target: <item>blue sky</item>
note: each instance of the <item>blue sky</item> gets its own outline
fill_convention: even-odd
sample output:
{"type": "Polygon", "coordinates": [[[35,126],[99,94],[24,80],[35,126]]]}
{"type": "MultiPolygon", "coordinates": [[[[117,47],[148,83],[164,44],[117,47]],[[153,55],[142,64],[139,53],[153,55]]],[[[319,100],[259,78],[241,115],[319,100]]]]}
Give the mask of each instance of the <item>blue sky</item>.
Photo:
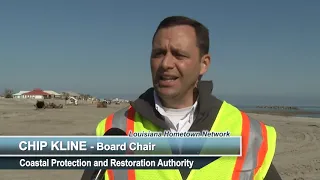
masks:
{"type": "Polygon", "coordinates": [[[0,5],[0,88],[12,88],[16,90],[28,90],[37,87],[45,89],[62,90],[71,90],[102,94],[139,94],[152,85],[149,64],[152,36],[159,22],[164,18],[171,15],[184,15],[198,20],[207,26],[210,30],[212,62],[210,69],[204,78],[213,80],[215,85],[214,93],[220,95],[284,96],[301,97],[307,96],[320,98],[320,20],[320,1],[312,0],[307,1],[287,0],[278,1],[274,0],[266,1],[215,1],[211,0],[187,1],[147,1],[143,0],[127,1],[120,0],[114,1],[95,1],[71,0],[65,1],[59,0],[51,1],[33,0],[25,1],[3,0],[0,5]]]}

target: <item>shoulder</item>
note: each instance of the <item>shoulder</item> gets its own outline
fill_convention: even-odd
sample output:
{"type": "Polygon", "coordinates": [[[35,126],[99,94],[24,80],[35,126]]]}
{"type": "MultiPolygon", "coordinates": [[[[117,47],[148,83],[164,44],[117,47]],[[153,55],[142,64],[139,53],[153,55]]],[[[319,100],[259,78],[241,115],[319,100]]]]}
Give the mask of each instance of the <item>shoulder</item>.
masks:
{"type": "Polygon", "coordinates": [[[221,107],[224,112],[231,113],[231,114],[234,113],[238,113],[242,110],[239,109],[235,106],[231,104],[226,101],[222,101],[222,103],[221,107]]]}
{"type": "Polygon", "coordinates": [[[222,108],[223,113],[232,117],[233,116],[237,114],[241,114],[242,118],[242,120],[246,120],[251,126],[253,122],[255,125],[264,126],[271,132],[275,131],[274,127],[271,126],[266,123],[265,123],[260,120],[253,118],[251,115],[235,106],[225,101],[223,101],[222,108]]]}
{"type": "Polygon", "coordinates": [[[234,106],[224,101],[222,106],[223,108],[222,110],[225,115],[225,117],[229,117],[230,121],[233,124],[237,124],[237,122],[241,123],[242,129],[242,131],[245,131],[246,133],[250,133],[252,137],[256,137],[255,140],[260,139],[264,139],[268,145],[271,149],[275,148],[276,138],[276,131],[274,127],[265,123],[260,120],[254,118],[249,114],[234,106]]]}

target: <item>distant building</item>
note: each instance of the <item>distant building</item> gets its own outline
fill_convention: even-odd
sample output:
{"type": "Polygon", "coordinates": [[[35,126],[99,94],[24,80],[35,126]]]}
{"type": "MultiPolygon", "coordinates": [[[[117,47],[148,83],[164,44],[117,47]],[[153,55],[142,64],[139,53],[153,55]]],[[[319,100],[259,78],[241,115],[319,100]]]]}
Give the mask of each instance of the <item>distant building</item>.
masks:
{"type": "Polygon", "coordinates": [[[70,91],[65,91],[64,93],[69,95],[69,97],[73,97],[77,99],[79,99],[81,95],[78,93],[70,91]]]}
{"type": "Polygon", "coordinates": [[[119,100],[119,98],[115,98],[110,101],[114,102],[118,102],[119,100]]]}
{"type": "Polygon", "coordinates": [[[23,94],[23,98],[34,99],[46,99],[50,98],[50,94],[45,92],[42,90],[38,88],[35,89],[29,92],[23,94]]]}
{"type": "Polygon", "coordinates": [[[13,98],[18,98],[16,99],[24,98],[23,94],[30,92],[31,91],[20,91],[20,92],[13,94],[13,98]]]}
{"type": "Polygon", "coordinates": [[[61,98],[62,96],[62,95],[54,91],[50,90],[44,90],[44,92],[50,94],[50,98],[61,98]]]}

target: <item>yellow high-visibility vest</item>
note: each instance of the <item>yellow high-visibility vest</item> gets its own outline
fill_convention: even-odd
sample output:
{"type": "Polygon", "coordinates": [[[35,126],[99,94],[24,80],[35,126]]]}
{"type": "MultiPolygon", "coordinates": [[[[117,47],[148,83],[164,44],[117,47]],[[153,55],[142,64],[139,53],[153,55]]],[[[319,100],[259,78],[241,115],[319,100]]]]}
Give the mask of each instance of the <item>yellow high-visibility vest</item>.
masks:
{"type": "MultiPolygon", "coordinates": [[[[235,107],[224,101],[210,131],[220,132],[229,131],[232,136],[242,136],[242,157],[221,157],[200,169],[191,170],[187,180],[263,180],[267,173],[275,153],[276,143],[276,133],[275,129],[260,122],[249,118],[246,113],[242,112],[235,107]]],[[[99,123],[96,129],[96,136],[103,136],[106,131],[113,127],[119,128],[128,133],[130,131],[134,132],[163,131],[150,121],[144,118],[130,106],[110,115],[99,123]]],[[[107,170],[105,176],[105,180],[149,180],[153,179],[166,180],[183,180],[178,169],[170,170],[157,169],[151,170],[138,169],[136,170],[107,170]]]]}

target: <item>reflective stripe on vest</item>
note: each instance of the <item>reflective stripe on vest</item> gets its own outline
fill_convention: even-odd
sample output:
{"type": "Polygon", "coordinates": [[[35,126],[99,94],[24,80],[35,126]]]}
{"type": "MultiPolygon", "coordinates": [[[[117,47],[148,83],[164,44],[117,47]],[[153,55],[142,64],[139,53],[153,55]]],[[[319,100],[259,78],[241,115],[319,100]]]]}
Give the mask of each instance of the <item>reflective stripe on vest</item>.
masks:
{"type": "Polygon", "coordinates": [[[232,179],[253,179],[254,175],[256,174],[258,170],[261,166],[267,151],[266,131],[266,127],[260,122],[250,119],[246,113],[241,112],[242,116],[242,130],[241,134],[242,138],[242,156],[237,158],[236,163],[232,177],[232,179]],[[255,166],[258,167],[253,173],[250,169],[255,166]],[[261,135],[256,137],[256,134],[261,135]]]}
{"type": "MultiPolygon", "coordinates": [[[[113,127],[116,127],[126,132],[128,135],[130,131],[134,133],[134,117],[135,113],[134,109],[130,106],[128,108],[124,108],[117,112],[107,118],[105,126],[105,131],[106,131],[113,127]]],[[[134,169],[126,170],[109,170],[108,168],[107,172],[109,180],[135,180],[135,173],[134,169]]]]}
{"type": "Polygon", "coordinates": [[[129,134],[129,131],[134,131],[134,117],[135,113],[134,109],[130,106],[128,108],[124,108],[119,111],[118,111],[115,113],[110,115],[107,119],[105,125],[105,131],[109,130],[110,128],[115,127],[120,129],[129,134]]]}
{"type": "MultiPolygon", "coordinates": [[[[261,166],[263,165],[268,148],[267,130],[265,125],[262,123],[249,118],[246,113],[241,112],[242,120],[241,134],[242,138],[242,156],[236,158],[235,163],[232,174],[232,180],[242,180],[263,179],[266,173],[267,169],[264,168],[262,175],[256,176],[259,172],[261,166]]],[[[112,127],[116,127],[123,130],[128,134],[130,131],[134,132],[134,125],[135,111],[130,105],[128,108],[125,108],[109,116],[106,120],[104,129],[106,131],[112,127]]],[[[110,180],[123,180],[121,179],[135,180],[135,170],[107,170],[108,178],[110,180]]],[[[197,170],[192,170],[189,175],[188,179],[193,174],[197,173],[197,170]]],[[[198,173],[195,177],[199,176],[198,173]]],[[[267,163],[268,166],[271,165],[267,163]]],[[[224,119],[224,116],[221,118],[224,119]]],[[[213,128],[210,130],[213,131],[213,128]]],[[[272,156],[273,157],[273,151],[272,156]]]]}

